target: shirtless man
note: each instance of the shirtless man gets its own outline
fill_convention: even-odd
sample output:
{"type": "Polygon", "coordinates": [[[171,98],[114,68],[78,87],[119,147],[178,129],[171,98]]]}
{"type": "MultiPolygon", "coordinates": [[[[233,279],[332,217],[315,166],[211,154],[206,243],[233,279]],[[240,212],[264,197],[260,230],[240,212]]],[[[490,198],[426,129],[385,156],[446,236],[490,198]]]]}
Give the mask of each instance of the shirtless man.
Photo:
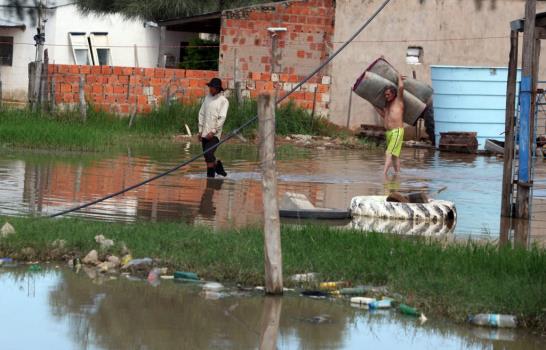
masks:
{"type": "Polygon", "coordinates": [[[404,107],[403,95],[404,91],[404,76],[399,75],[398,82],[398,89],[391,86],[385,87],[384,94],[386,101],[386,106],[383,108],[374,107],[384,120],[384,125],[386,129],[386,144],[387,142],[386,156],[384,170],[384,175],[387,175],[391,166],[394,166],[395,174],[399,174],[400,170],[400,156],[404,135],[404,127],[403,123],[404,107]]]}

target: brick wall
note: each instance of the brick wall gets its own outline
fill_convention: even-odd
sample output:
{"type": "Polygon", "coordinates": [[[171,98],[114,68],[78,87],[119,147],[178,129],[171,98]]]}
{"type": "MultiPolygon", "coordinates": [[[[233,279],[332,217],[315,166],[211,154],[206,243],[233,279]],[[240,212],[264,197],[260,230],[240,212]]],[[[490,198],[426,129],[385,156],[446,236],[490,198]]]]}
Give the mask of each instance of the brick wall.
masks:
{"type": "MultiPolygon", "coordinates": [[[[124,115],[128,114],[135,110],[139,113],[147,113],[165,102],[167,98],[185,103],[189,103],[197,101],[204,97],[208,91],[206,84],[211,78],[219,76],[217,71],[210,71],[152,68],[142,68],[99,66],[53,65],[48,66],[48,90],[54,82],[55,103],[59,106],[68,107],[73,107],[79,104],[79,91],[80,77],[84,78],[84,92],[86,101],[96,109],[124,115]]],[[[304,77],[292,74],[249,73],[249,77],[243,86],[243,96],[249,98],[255,98],[261,93],[267,92],[272,93],[278,90],[280,95],[291,88],[304,77]]],[[[299,106],[311,110],[316,92],[316,99],[315,108],[316,112],[324,114],[328,104],[330,86],[329,77],[320,77],[306,84],[289,98],[299,106]]],[[[223,85],[228,89],[226,94],[230,95],[235,85],[233,79],[226,78],[223,85]]]]}

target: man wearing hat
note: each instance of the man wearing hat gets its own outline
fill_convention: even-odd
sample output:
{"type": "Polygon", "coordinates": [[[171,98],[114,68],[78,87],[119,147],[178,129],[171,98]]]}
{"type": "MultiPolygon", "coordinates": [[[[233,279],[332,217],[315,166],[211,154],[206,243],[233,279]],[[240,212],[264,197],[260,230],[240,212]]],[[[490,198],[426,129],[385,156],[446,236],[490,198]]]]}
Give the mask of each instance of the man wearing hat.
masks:
{"type": "Polygon", "coordinates": [[[207,166],[207,177],[214,178],[216,174],[227,176],[221,161],[215,158],[215,152],[221,136],[222,130],[227,114],[229,106],[229,102],[223,93],[222,81],[218,78],[213,78],[207,85],[209,88],[209,93],[205,98],[199,112],[199,124],[198,129],[199,131],[198,138],[202,145],[204,152],[210,148],[204,155],[207,166]]]}

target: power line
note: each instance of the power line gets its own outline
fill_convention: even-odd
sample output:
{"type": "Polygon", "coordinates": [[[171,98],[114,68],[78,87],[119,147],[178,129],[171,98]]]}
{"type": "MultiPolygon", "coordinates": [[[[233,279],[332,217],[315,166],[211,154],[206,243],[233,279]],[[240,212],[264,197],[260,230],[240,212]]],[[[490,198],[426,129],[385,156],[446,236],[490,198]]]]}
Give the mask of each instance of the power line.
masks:
{"type": "MultiPolygon", "coordinates": [[[[69,209],[60,212],[49,216],[52,218],[67,214],[93,205],[117,196],[139,187],[170,174],[187,165],[201,158],[206,153],[213,150],[234,137],[247,127],[257,120],[258,116],[254,116],[248,120],[242,125],[229,134],[216,145],[210,147],[201,153],[162,173],[136,184],[88,203],[69,209]]],[[[385,0],[384,2],[364,24],[338,49],[322,63],[311,73],[305,77],[302,81],[297,84],[288,92],[280,98],[277,99],[276,103],[279,104],[299,89],[315,75],[325,67],[347,47],[382,11],[388,4],[391,0],[385,0]]]]}

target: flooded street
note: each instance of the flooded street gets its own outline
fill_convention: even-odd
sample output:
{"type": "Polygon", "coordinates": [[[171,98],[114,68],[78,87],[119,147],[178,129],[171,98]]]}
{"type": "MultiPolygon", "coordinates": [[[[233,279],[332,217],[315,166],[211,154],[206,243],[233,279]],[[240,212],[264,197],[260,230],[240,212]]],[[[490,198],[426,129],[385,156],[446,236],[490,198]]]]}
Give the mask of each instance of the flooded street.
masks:
{"type": "MultiPolygon", "coordinates": [[[[428,228],[402,227],[402,233],[454,233],[457,238],[470,237],[492,239],[499,239],[502,161],[494,157],[434,152],[430,150],[405,148],[402,160],[402,175],[397,178],[384,179],[381,173],[383,161],[383,150],[326,150],[300,149],[286,145],[280,147],[278,152],[279,196],[286,192],[302,192],[318,207],[347,208],[352,197],[359,195],[381,195],[394,191],[434,191],[447,186],[437,197],[454,202],[459,213],[455,228],[428,228]]],[[[182,144],[164,149],[129,150],[110,154],[59,154],[4,150],[0,156],[0,215],[47,215],[97,198],[143,180],[166,170],[199,151],[196,145],[182,144]]],[[[143,187],[71,215],[111,221],[162,220],[184,221],[190,224],[204,224],[219,228],[257,224],[261,219],[262,198],[257,149],[251,146],[225,145],[217,152],[229,173],[226,179],[206,180],[202,162],[197,162],[186,168],[143,187]]],[[[543,210],[537,210],[533,218],[532,231],[528,241],[546,241],[542,223],[546,215],[543,210]]],[[[364,222],[343,225],[381,230],[391,226],[365,218],[364,222]]],[[[536,208],[541,208],[540,190],[537,190],[536,208]]],[[[541,160],[537,160],[537,173],[544,172],[541,160]]]]}
{"type": "Polygon", "coordinates": [[[492,329],[457,325],[440,320],[431,319],[422,326],[416,318],[401,315],[394,311],[373,312],[352,308],[343,300],[315,300],[290,293],[281,299],[265,298],[258,293],[228,291],[223,298],[215,300],[205,299],[198,287],[166,280],[155,288],[142,281],[136,281],[121,277],[114,280],[105,275],[87,274],[83,271],[77,274],[69,269],[46,269],[42,272],[28,273],[25,268],[0,268],[0,306],[2,313],[0,339],[3,349],[201,349],[256,349],[265,342],[275,342],[280,349],[426,349],[545,349],[546,340],[522,331],[492,329]],[[22,336],[20,329],[26,329],[29,336],[22,336]]]}

